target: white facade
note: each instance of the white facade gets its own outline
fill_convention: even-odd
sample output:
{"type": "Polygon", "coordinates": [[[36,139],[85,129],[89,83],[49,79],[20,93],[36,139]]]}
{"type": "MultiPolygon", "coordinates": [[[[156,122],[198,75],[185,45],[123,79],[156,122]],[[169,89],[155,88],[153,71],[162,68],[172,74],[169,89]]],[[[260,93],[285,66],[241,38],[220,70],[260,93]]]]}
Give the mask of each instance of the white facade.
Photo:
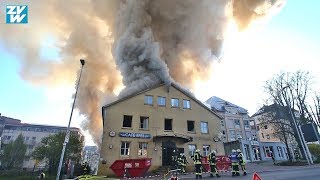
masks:
{"type": "MultiPolygon", "coordinates": [[[[41,142],[42,138],[47,137],[47,136],[61,132],[66,132],[66,127],[53,126],[41,125],[26,124],[20,123],[22,124],[14,125],[4,125],[4,128],[1,135],[1,150],[7,144],[8,144],[13,141],[14,141],[21,133],[24,138],[24,142],[27,146],[27,150],[26,155],[28,158],[24,162],[22,167],[27,169],[31,169],[33,168],[35,164],[35,160],[30,157],[32,152],[39,143],[41,142]]],[[[76,128],[71,128],[72,133],[73,132],[80,133],[80,129],[76,128]]],[[[43,166],[46,164],[40,163],[39,162],[38,166],[43,166]]]]}
{"type": "Polygon", "coordinates": [[[236,141],[234,140],[239,140],[258,141],[258,137],[256,131],[255,125],[253,119],[249,117],[247,110],[217,97],[213,96],[205,102],[210,105],[211,109],[216,112],[221,116],[223,117],[223,121],[222,119],[220,123],[221,129],[221,137],[222,141],[227,142],[236,141]]]}

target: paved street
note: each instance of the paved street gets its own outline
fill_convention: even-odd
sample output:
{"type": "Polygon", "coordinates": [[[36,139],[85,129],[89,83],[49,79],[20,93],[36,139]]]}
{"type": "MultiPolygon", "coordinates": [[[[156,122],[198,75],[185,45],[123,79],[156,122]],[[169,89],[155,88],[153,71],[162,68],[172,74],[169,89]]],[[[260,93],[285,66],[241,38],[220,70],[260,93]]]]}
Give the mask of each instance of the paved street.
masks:
{"type": "MultiPolygon", "coordinates": [[[[284,170],[283,170],[264,172],[259,173],[260,177],[264,180],[315,180],[319,180],[320,178],[320,167],[318,166],[312,166],[314,167],[303,168],[299,169],[295,168],[284,170]]],[[[247,176],[233,177],[232,177],[230,173],[222,173],[220,178],[218,179],[229,180],[233,180],[237,179],[242,180],[251,180],[252,178],[253,173],[249,173],[247,176]]],[[[195,179],[194,175],[189,175],[181,177],[181,179],[195,179]]],[[[217,179],[216,177],[212,178],[209,177],[209,174],[204,174],[202,179],[217,179]]]]}
{"type": "MultiPolygon", "coordinates": [[[[245,180],[251,180],[254,172],[257,172],[262,179],[265,180],[288,180],[286,179],[295,180],[319,180],[320,178],[320,165],[302,166],[275,166],[270,162],[264,162],[259,164],[255,163],[248,163],[247,166],[247,170],[248,174],[247,176],[233,177],[231,176],[231,172],[221,173],[220,172],[221,178],[219,178],[219,179],[232,180],[230,179],[236,180],[234,179],[245,180]]],[[[194,174],[191,174],[187,175],[179,176],[179,178],[184,179],[195,179],[195,175],[194,174]]],[[[212,178],[210,178],[209,174],[208,173],[204,173],[203,175],[203,179],[218,179],[216,177],[212,178]]]]}

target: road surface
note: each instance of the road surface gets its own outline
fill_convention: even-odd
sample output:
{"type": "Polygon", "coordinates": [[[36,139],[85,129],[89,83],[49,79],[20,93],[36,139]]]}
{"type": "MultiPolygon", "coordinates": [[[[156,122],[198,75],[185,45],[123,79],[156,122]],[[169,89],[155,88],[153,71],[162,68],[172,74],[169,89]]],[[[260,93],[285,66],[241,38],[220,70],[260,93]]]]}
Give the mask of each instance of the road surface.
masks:
{"type": "MultiPolygon", "coordinates": [[[[263,172],[259,173],[259,175],[262,179],[263,180],[320,180],[320,168],[318,167],[307,167],[309,168],[304,167],[299,169],[295,167],[291,168],[293,169],[282,170],[278,170],[267,172],[263,172]]],[[[218,179],[224,180],[252,180],[252,173],[250,173],[246,176],[234,177],[231,176],[231,173],[221,173],[221,178],[218,179]]],[[[183,179],[195,179],[195,175],[185,175],[179,178],[183,179]]],[[[209,174],[205,173],[207,174],[203,174],[203,179],[217,179],[219,178],[213,177],[215,178],[210,178],[209,174]]]]}

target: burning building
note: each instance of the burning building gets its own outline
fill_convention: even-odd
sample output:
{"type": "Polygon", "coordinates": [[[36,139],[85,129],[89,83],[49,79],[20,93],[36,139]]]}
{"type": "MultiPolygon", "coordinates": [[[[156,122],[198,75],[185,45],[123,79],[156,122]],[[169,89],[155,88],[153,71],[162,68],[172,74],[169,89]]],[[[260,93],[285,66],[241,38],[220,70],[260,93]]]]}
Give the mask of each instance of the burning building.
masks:
{"type": "Polygon", "coordinates": [[[191,94],[177,85],[173,83],[169,85],[161,84],[125,97],[102,107],[103,123],[103,134],[100,157],[102,160],[99,165],[98,175],[107,175],[112,174],[110,167],[116,160],[146,158],[151,158],[151,165],[150,170],[156,169],[162,166],[169,166],[172,162],[173,149],[186,155],[189,164],[187,168],[193,167],[193,162],[190,157],[194,153],[195,149],[200,149],[203,155],[207,156],[212,150],[216,150],[218,155],[224,155],[224,148],[223,143],[219,137],[220,128],[219,123],[222,118],[198,100],[191,94]]]}

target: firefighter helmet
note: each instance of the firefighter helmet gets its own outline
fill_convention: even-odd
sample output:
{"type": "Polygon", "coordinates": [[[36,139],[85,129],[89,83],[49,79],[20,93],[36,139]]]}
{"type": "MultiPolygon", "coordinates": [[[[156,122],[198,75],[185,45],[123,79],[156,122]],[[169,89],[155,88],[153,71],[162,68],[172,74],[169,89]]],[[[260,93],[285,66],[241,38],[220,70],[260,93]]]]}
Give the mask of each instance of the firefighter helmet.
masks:
{"type": "Polygon", "coordinates": [[[195,152],[200,152],[200,150],[198,149],[196,149],[195,152]]]}
{"type": "Polygon", "coordinates": [[[216,154],[216,151],[214,150],[211,151],[212,154],[216,154]]]}
{"type": "Polygon", "coordinates": [[[231,152],[234,153],[237,151],[234,149],[233,148],[231,152]]]}
{"type": "Polygon", "coordinates": [[[241,150],[239,149],[235,150],[239,153],[241,153],[241,150]]]}

